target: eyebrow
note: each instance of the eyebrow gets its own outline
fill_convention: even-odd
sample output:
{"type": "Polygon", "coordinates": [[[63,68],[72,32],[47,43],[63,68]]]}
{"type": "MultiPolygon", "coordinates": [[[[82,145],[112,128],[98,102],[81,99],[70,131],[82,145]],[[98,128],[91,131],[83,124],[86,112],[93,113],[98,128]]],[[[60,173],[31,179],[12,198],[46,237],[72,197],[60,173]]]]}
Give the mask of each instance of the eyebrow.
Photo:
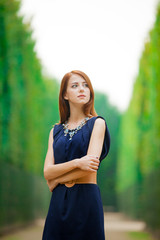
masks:
{"type": "MultiPolygon", "coordinates": [[[[73,82],[70,84],[76,84],[74,83],[78,84],[78,82],[73,82]]],[[[85,81],[81,83],[86,83],[86,81],[85,81]]]]}

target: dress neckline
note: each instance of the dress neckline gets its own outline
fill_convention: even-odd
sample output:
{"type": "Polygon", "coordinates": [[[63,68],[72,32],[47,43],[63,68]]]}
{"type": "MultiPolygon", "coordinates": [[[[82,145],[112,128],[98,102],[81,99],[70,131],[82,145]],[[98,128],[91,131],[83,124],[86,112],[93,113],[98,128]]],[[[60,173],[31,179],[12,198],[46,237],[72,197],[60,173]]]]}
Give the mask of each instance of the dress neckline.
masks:
{"type": "Polygon", "coordinates": [[[89,117],[86,121],[85,119],[87,118],[87,117],[83,120],[81,122],[77,127],[70,129],[68,128],[69,131],[73,131],[78,128],[79,128],[79,127],[84,120],[85,120],[85,124],[81,127],[83,127],[90,119],[94,117],[94,116],[90,118],[89,117]]]}
{"type": "MultiPolygon", "coordinates": [[[[96,116],[92,116],[94,117],[90,117],[86,122],[86,123],[91,119],[95,117],[98,117],[96,116]]],[[[63,128],[63,123],[59,123],[59,126],[60,124],[63,128]]],[[[76,128],[70,129],[68,130],[73,130],[77,128],[78,126],[76,128]]]]}
{"type": "Polygon", "coordinates": [[[63,126],[64,136],[67,136],[68,133],[70,138],[68,139],[71,140],[72,140],[73,135],[77,133],[78,130],[82,129],[82,127],[86,125],[87,122],[91,119],[95,117],[94,115],[93,117],[90,117],[92,118],[87,117],[82,121],[81,122],[77,127],[72,129],[68,129],[64,123],[63,124],[61,123],[62,128],[63,126]]]}

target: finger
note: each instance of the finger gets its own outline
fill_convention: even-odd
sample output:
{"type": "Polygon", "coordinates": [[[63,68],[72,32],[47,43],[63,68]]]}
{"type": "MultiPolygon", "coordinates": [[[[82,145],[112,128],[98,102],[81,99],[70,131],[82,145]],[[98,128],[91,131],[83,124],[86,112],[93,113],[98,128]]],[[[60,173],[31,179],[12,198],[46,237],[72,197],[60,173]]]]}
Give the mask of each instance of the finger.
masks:
{"type": "Polygon", "coordinates": [[[91,168],[95,170],[96,170],[100,167],[96,166],[92,166],[91,168]]]}
{"type": "Polygon", "coordinates": [[[86,171],[95,172],[95,170],[91,167],[88,166],[86,170],[86,171]]]}
{"type": "Polygon", "coordinates": [[[91,165],[94,166],[99,166],[99,163],[95,162],[91,162],[91,165]]]}
{"type": "Polygon", "coordinates": [[[93,172],[96,172],[98,168],[98,166],[89,166],[89,170],[93,172]]]}
{"type": "Polygon", "coordinates": [[[100,161],[96,159],[91,159],[92,161],[91,162],[96,164],[100,164],[100,161]]]}
{"type": "Polygon", "coordinates": [[[91,168],[90,167],[90,171],[93,172],[97,172],[97,169],[91,168]]]}
{"type": "Polygon", "coordinates": [[[92,167],[98,167],[99,165],[99,163],[95,162],[91,162],[90,165],[92,167]]]}
{"type": "Polygon", "coordinates": [[[99,161],[99,157],[98,156],[88,155],[91,159],[93,159],[97,161],[99,161]]]}
{"type": "Polygon", "coordinates": [[[98,164],[99,166],[100,161],[99,160],[91,159],[90,163],[91,162],[93,164],[98,164]]]}

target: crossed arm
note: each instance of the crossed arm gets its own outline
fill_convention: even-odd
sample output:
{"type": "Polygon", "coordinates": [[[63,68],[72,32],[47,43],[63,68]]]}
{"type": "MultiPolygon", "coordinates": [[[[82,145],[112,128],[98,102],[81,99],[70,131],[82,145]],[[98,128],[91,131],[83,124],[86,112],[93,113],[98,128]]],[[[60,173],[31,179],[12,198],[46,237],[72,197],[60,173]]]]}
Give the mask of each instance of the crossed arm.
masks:
{"type": "Polygon", "coordinates": [[[51,191],[60,183],[66,183],[77,179],[87,175],[93,172],[97,172],[98,167],[99,163],[99,158],[101,154],[103,143],[105,131],[105,123],[103,119],[99,118],[98,117],[95,121],[95,122],[91,136],[87,153],[88,154],[81,158],[74,159],[68,162],[59,164],[54,164],[54,157],[52,143],[53,145],[53,129],[51,129],[49,136],[48,146],[48,150],[46,155],[44,167],[44,176],[47,181],[50,191],[51,191]]]}

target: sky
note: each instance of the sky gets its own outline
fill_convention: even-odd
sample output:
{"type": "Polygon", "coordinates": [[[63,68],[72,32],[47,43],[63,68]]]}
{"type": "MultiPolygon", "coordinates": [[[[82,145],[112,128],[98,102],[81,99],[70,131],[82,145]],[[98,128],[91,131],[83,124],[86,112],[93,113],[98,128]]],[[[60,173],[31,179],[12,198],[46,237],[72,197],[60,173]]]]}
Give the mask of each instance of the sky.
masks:
{"type": "Polygon", "coordinates": [[[102,92],[106,94],[110,103],[118,108],[119,112],[124,112],[128,107],[132,94],[134,82],[138,73],[139,61],[143,51],[145,42],[148,38],[148,32],[152,29],[156,15],[156,7],[159,0],[21,0],[21,5],[20,14],[24,16],[24,22],[31,21],[31,26],[33,30],[33,37],[36,42],[35,50],[43,66],[43,73],[49,76],[57,78],[60,81],[66,73],[72,70],[80,70],[86,73],[89,77],[92,83],[94,89],[102,92]]]}

